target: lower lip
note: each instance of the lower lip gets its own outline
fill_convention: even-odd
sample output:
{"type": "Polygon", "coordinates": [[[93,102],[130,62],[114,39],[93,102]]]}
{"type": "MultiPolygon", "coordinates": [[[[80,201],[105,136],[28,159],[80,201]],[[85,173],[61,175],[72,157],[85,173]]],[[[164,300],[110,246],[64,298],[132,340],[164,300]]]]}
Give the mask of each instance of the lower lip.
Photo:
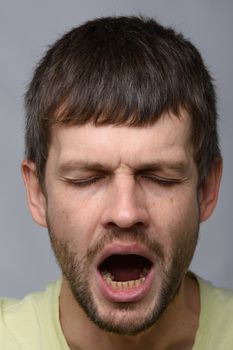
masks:
{"type": "Polygon", "coordinates": [[[102,294],[108,301],[113,302],[123,303],[124,302],[137,302],[144,298],[149,292],[151,290],[153,279],[154,281],[154,269],[152,266],[151,268],[143,283],[144,284],[139,285],[139,286],[128,289],[123,290],[119,289],[115,289],[108,284],[107,283],[101,274],[99,270],[97,270],[97,282],[100,290],[102,294]]]}

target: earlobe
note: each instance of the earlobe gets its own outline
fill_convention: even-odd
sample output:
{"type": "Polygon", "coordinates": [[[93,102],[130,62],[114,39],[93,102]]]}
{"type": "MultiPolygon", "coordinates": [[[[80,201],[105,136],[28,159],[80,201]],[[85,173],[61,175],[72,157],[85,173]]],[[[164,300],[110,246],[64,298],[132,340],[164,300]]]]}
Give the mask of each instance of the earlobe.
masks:
{"type": "Polygon", "coordinates": [[[221,179],[222,173],[222,158],[218,157],[220,158],[216,159],[212,167],[210,172],[207,177],[203,183],[200,187],[199,192],[199,198],[200,218],[200,222],[202,222],[208,219],[211,215],[216,205],[218,197],[221,179]]]}
{"type": "Polygon", "coordinates": [[[38,224],[42,226],[47,227],[46,220],[46,199],[37,176],[36,167],[34,162],[25,159],[22,163],[22,173],[25,186],[26,189],[28,205],[31,212],[33,218],[38,224]]]}

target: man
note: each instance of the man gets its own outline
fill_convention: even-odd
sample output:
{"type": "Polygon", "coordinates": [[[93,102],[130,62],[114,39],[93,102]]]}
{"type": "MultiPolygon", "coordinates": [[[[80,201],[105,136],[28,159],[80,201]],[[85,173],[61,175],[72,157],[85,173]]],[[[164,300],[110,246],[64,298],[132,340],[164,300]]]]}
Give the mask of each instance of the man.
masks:
{"type": "Polygon", "coordinates": [[[233,297],[230,291],[217,289],[188,271],[198,238],[199,224],[210,217],[216,204],[222,169],[222,163],[218,140],[214,89],[208,72],[196,48],[180,34],[149,19],[133,17],[110,17],[93,20],[67,33],[51,47],[37,67],[25,98],[27,115],[26,126],[26,157],[22,165],[29,206],[33,217],[39,225],[47,227],[54,252],[62,271],[62,278],[44,292],[32,294],[21,301],[1,300],[1,349],[158,349],[206,349],[232,349],[233,345],[233,297]]]}

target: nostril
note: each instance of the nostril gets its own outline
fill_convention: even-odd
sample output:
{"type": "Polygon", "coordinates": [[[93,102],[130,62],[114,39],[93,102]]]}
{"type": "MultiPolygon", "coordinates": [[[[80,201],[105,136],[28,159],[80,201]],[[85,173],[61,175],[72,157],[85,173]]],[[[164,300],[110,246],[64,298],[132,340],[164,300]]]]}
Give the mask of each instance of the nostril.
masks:
{"type": "Polygon", "coordinates": [[[149,216],[144,213],[139,213],[141,212],[135,213],[120,212],[116,213],[110,213],[106,215],[103,221],[104,226],[114,226],[125,229],[130,228],[135,226],[146,227],[148,226],[148,221],[149,223],[148,217],[149,216]]]}
{"type": "Polygon", "coordinates": [[[114,232],[119,232],[120,235],[123,232],[131,232],[140,231],[146,228],[147,226],[146,227],[145,223],[141,222],[134,223],[134,224],[127,227],[122,227],[118,225],[114,222],[110,222],[105,225],[105,228],[114,232]]]}

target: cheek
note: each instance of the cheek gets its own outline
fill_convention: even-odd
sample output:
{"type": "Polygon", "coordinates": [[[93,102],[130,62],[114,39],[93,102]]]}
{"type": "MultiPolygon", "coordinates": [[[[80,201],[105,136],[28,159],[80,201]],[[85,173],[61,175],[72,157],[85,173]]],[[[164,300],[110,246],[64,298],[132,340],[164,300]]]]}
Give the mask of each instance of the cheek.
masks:
{"type": "Polygon", "coordinates": [[[70,196],[63,195],[60,193],[50,193],[50,196],[48,196],[47,207],[47,216],[49,223],[54,235],[58,238],[64,238],[68,240],[72,240],[74,242],[78,240],[80,243],[80,240],[85,241],[91,240],[91,237],[95,231],[96,227],[98,214],[97,211],[98,206],[94,205],[91,201],[87,202],[88,201],[79,199],[80,200],[75,199],[70,196]]]}
{"type": "Polygon", "coordinates": [[[171,200],[171,202],[169,206],[169,208],[167,208],[167,212],[170,218],[169,221],[169,226],[172,227],[172,226],[183,227],[183,226],[192,227],[198,220],[199,222],[199,208],[197,198],[195,193],[191,198],[183,198],[179,201],[171,200]]]}
{"type": "Polygon", "coordinates": [[[170,196],[166,203],[167,204],[166,208],[169,213],[172,222],[179,224],[179,223],[182,224],[184,222],[189,222],[189,220],[194,221],[192,220],[196,221],[199,217],[199,209],[197,193],[194,189],[194,191],[184,191],[178,196],[170,196]]]}
{"type": "Polygon", "coordinates": [[[151,216],[152,220],[153,230],[163,245],[165,250],[172,246],[176,239],[178,239],[188,233],[196,232],[197,228],[199,224],[199,209],[196,191],[192,193],[185,193],[179,196],[171,195],[164,199],[160,199],[160,201],[154,201],[151,205],[151,216]]]}

